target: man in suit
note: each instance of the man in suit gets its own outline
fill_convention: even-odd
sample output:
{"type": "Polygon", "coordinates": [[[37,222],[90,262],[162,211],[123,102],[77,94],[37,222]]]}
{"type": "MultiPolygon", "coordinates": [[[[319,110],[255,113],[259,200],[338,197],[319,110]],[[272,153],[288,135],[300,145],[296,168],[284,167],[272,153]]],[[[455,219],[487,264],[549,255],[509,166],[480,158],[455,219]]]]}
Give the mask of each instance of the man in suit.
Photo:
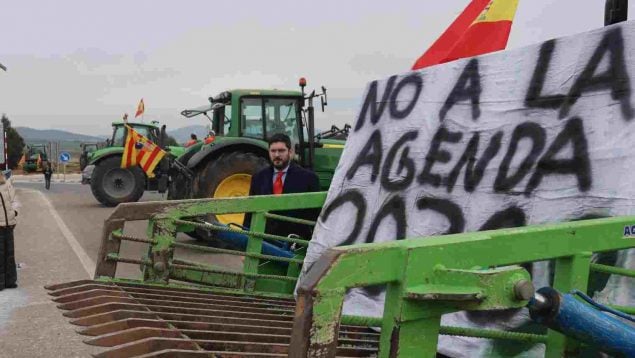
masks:
{"type": "MultiPolygon", "coordinates": [[[[314,192],[319,191],[319,179],[315,173],[292,162],[293,152],[290,138],[286,134],[278,133],[269,138],[269,155],[271,162],[271,166],[265,168],[252,176],[251,182],[250,195],[263,195],[314,192]]],[[[305,239],[310,239],[312,234],[312,228],[309,226],[267,219],[266,232],[274,235],[287,236],[291,234],[296,234],[305,239]]],[[[276,212],[276,214],[311,220],[316,220],[320,212],[312,210],[293,210],[281,212],[276,212]]],[[[247,214],[245,218],[245,226],[250,226],[251,215],[247,214]]]]}

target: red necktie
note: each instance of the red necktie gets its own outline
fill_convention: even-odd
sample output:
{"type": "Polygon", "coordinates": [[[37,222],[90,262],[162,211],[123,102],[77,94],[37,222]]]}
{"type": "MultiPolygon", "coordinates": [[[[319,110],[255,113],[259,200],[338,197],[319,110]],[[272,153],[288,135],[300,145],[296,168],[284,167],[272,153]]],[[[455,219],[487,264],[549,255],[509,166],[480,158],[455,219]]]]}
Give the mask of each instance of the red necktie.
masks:
{"type": "Polygon", "coordinates": [[[282,171],[278,171],[275,180],[273,184],[273,194],[277,195],[282,194],[283,190],[283,185],[282,178],[284,174],[284,172],[282,171]]]}

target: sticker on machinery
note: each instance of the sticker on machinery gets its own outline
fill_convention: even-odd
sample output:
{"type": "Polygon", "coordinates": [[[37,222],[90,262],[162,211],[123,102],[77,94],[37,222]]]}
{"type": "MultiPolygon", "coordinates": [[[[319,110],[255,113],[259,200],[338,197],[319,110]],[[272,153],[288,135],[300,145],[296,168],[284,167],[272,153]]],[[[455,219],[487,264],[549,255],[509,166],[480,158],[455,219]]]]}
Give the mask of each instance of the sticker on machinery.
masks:
{"type": "MultiPolygon", "coordinates": [[[[466,232],[635,213],[635,171],[629,170],[635,158],[632,135],[635,131],[635,107],[633,97],[635,78],[635,23],[623,23],[577,35],[548,41],[534,46],[456,61],[371,82],[365,89],[356,121],[347,142],[307,254],[304,268],[308,268],[329,247],[361,243],[375,243],[413,237],[466,232]]],[[[380,316],[383,309],[384,294],[380,290],[354,289],[346,296],[344,314],[380,316]]],[[[441,335],[439,346],[440,352],[454,356],[487,356],[493,350],[491,341],[441,335]]],[[[492,328],[517,328],[527,321],[521,312],[501,319],[459,313],[445,316],[442,324],[476,326],[492,328]]],[[[606,298],[622,306],[635,302],[633,283],[622,277],[612,277],[596,289],[596,298],[606,298]]],[[[548,263],[534,263],[532,273],[537,287],[549,285],[548,263]]],[[[634,267],[635,257],[632,253],[617,255],[616,265],[634,267]]],[[[542,348],[532,347],[526,354],[530,356],[541,354],[542,348]]],[[[624,236],[634,236],[633,226],[624,229],[624,236]]]]}
{"type": "Polygon", "coordinates": [[[623,236],[626,237],[635,237],[635,225],[626,225],[625,227],[624,225],[623,236]]]}

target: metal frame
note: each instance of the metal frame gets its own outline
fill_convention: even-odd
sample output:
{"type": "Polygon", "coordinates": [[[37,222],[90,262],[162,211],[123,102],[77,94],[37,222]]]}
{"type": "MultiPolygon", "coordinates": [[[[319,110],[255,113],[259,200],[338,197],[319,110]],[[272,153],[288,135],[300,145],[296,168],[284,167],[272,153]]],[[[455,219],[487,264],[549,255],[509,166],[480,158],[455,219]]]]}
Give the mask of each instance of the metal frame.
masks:
{"type": "MultiPolygon", "coordinates": [[[[635,271],[591,263],[591,253],[635,248],[635,238],[623,237],[623,228],[635,224],[635,216],[581,221],[560,224],[404,240],[389,243],[357,245],[330,249],[311,269],[298,287],[298,300],[289,355],[295,357],[333,357],[341,347],[339,325],[381,326],[382,332],[379,343],[379,357],[435,356],[439,334],[546,343],[546,357],[556,356],[575,350],[580,344],[552,330],[545,335],[456,327],[440,326],[440,315],[461,310],[481,310],[524,307],[533,291],[528,272],[515,264],[552,259],[556,261],[554,287],[563,292],[575,289],[586,291],[589,270],[634,277],[635,271]],[[384,284],[388,287],[384,318],[341,316],[341,308],[347,288],[384,284]]],[[[285,220],[311,225],[316,223],[276,215],[268,211],[323,207],[326,192],[315,193],[223,199],[207,199],[121,204],[105,223],[95,278],[103,282],[131,282],[115,278],[117,262],[136,264],[144,266],[143,284],[177,287],[171,280],[186,281],[204,285],[200,290],[264,297],[291,298],[304,254],[299,254],[292,258],[274,257],[262,254],[263,240],[279,240],[307,246],[307,240],[264,234],[267,219],[285,220]],[[245,252],[190,245],[175,241],[176,234],[197,228],[242,233],[250,237],[245,252]],[[227,253],[245,257],[244,270],[239,272],[173,257],[175,247],[185,247],[213,253],[227,253]],[[238,212],[252,212],[251,231],[224,227],[201,221],[211,214],[224,214],[238,212]],[[120,241],[137,241],[149,244],[148,256],[142,260],[119,257],[120,241]],[[149,220],[148,238],[135,238],[123,234],[124,223],[131,220],[149,220]]],[[[625,312],[633,312],[633,307],[616,307],[625,312]]]]}
{"type": "MultiPolygon", "coordinates": [[[[346,289],[382,284],[387,287],[383,319],[372,322],[382,328],[379,357],[435,357],[439,333],[491,338],[497,335],[490,331],[475,330],[471,332],[455,327],[441,327],[440,315],[460,310],[489,309],[488,297],[507,307],[522,307],[526,302],[519,293],[524,277],[520,275],[478,291],[477,278],[492,275],[491,270],[469,270],[476,267],[485,268],[552,259],[556,260],[554,287],[564,292],[574,289],[586,291],[589,271],[599,269],[590,262],[592,253],[635,248],[635,237],[623,237],[624,227],[635,225],[635,217],[620,217],[511,229],[405,240],[383,244],[357,245],[330,249],[310,270],[298,289],[298,298],[290,355],[294,357],[334,357],[339,323],[351,320],[340,315],[346,289]],[[474,276],[471,284],[460,283],[459,276],[468,274],[474,276]],[[465,292],[473,293],[476,289],[482,296],[466,297],[465,292]]],[[[546,357],[559,357],[579,344],[552,330],[545,336],[521,335],[505,337],[505,332],[498,332],[498,338],[546,342],[546,357]]],[[[635,275],[635,270],[611,269],[613,274],[635,275]]]]}
{"type": "Polygon", "coordinates": [[[326,192],[293,194],[281,196],[264,196],[224,199],[198,199],[161,202],[131,203],[119,205],[105,222],[94,279],[116,278],[117,262],[140,265],[144,267],[143,281],[166,284],[173,279],[240,290],[246,292],[269,293],[287,295],[292,294],[304,256],[302,249],[292,258],[276,257],[262,254],[263,240],[274,240],[292,243],[301,247],[308,247],[308,240],[299,238],[288,238],[264,233],[267,220],[274,219],[314,226],[315,222],[286,217],[270,213],[272,211],[314,208],[321,208],[326,198],[326,192]],[[213,231],[228,231],[249,235],[246,251],[226,250],[193,245],[176,242],[175,238],[178,232],[194,231],[197,227],[213,231]],[[175,247],[184,247],[205,252],[245,256],[243,272],[232,271],[207,264],[185,261],[174,257],[175,247]],[[205,222],[199,219],[214,215],[243,212],[252,212],[251,231],[229,228],[205,222]],[[150,244],[148,256],[141,260],[119,256],[121,241],[135,241],[150,244]],[[125,221],[149,220],[148,231],[148,238],[135,238],[123,234],[125,221]],[[285,265],[275,264],[281,262],[285,265]]]}

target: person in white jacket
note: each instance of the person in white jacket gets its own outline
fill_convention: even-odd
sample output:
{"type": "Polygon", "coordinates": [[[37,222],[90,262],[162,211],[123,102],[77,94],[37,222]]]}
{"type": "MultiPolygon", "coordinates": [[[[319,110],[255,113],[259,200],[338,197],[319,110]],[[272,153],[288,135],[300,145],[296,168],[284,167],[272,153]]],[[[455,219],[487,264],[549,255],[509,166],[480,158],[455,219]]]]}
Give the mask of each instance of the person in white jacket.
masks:
{"type": "Polygon", "coordinates": [[[0,290],[7,288],[17,288],[17,272],[14,249],[14,228],[17,223],[17,219],[18,214],[17,209],[19,205],[15,197],[15,193],[10,180],[7,180],[4,174],[0,171],[0,203],[3,207],[0,211],[0,290]]]}

